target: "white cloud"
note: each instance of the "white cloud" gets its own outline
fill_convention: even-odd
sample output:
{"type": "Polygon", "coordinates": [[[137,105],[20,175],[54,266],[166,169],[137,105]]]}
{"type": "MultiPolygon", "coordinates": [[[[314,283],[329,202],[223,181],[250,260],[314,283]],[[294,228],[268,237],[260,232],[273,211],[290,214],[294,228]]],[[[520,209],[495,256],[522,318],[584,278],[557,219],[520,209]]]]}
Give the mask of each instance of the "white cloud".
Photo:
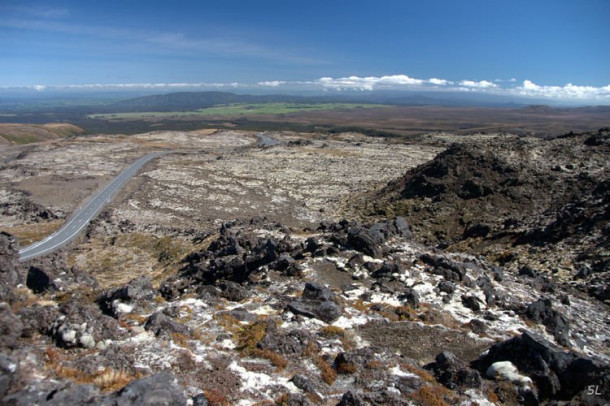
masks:
{"type": "Polygon", "coordinates": [[[492,88],[496,88],[499,86],[494,83],[486,80],[477,81],[467,80],[463,80],[458,84],[461,86],[469,88],[486,89],[492,88]]]}
{"type": "Polygon", "coordinates": [[[336,91],[351,90],[405,90],[428,91],[467,92],[488,93],[498,95],[534,98],[568,102],[610,104],[610,85],[600,87],[576,85],[571,83],[561,86],[553,86],[539,85],[530,80],[525,80],[519,85],[514,84],[510,81],[503,81],[496,83],[485,80],[478,81],[464,80],[457,82],[439,78],[423,79],[413,78],[407,75],[364,76],[351,76],[335,78],[331,77],[324,77],[309,81],[292,81],[270,80],[251,83],[237,82],[189,82],[143,83],[78,84],[54,85],[4,86],[0,85],[0,89],[26,89],[40,91],[84,89],[97,90],[104,89],[108,90],[149,89],[170,90],[174,89],[193,90],[226,89],[251,89],[264,87],[271,88],[336,91]]]}
{"type": "Polygon", "coordinates": [[[256,83],[260,86],[269,87],[278,87],[282,85],[288,83],[284,81],[275,80],[273,81],[264,81],[256,83]]]}
{"type": "Polygon", "coordinates": [[[428,80],[428,83],[439,86],[444,86],[449,85],[454,83],[448,80],[435,78],[432,78],[428,80]]]}
{"type": "Polygon", "coordinates": [[[370,91],[380,88],[413,87],[418,87],[424,85],[427,81],[420,79],[412,78],[406,75],[401,74],[399,75],[389,75],[378,77],[371,76],[367,77],[352,76],[339,78],[323,77],[311,83],[320,85],[325,89],[348,90],[366,90],[370,91]]]}
{"type": "Polygon", "coordinates": [[[610,85],[602,87],[584,86],[576,85],[569,83],[563,86],[545,86],[539,85],[529,80],[524,80],[522,85],[514,88],[511,93],[518,95],[532,97],[539,97],[555,99],[576,99],[593,100],[610,99],[610,85]]]}

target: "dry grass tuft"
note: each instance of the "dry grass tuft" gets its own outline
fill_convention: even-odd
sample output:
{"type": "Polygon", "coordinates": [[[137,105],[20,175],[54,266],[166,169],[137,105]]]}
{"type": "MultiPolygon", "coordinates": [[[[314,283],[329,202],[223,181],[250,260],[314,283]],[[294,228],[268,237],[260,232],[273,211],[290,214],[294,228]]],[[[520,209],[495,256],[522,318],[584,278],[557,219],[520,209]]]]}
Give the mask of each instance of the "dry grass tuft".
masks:
{"type": "Polygon", "coordinates": [[[46,222],[20,225],[3,230],[15,236],[18,240],[21,247],[25,247],[30,245],[45,238],[57,230],[65,222],[62,220],[54,220],[46,222]]]}
{"type": "Polygon", "coordinates": [[[337,377],[337,371],[328,363],[320,356],[313,358],[313,363],[317,366],[321,373],[321,379],[331,387],[337,377]]]}
{"type": "Polygon", "coordinates": [[[320,332],[320,336],[321,335],[326,338],[339,338],[346,337],[346,331],[342,328],[330,325],[329,326],[325,326],[320,332]]]}
{"type": "Polygon", "coordinates": [[[408,395],[413,400],[416,405],[429,406],[449,406],[454,397],[451,392],[438,383],[437,385],[424,385],[419,390],[408,395]]]}
{"type": "Polygon", "coordinates": [[[132,374],[122,371],[117,371],[110,368],[105,368],[93,374],[87,374],[77,369],[64,365],[65,360],[63,354],[57,349],[52,347],[48,347],[45,352],[46,360],[46,368],[54,374],[56,378],[67,379],[79,384],[93,384],[100,388],[103,392],[113,392],[123,387],[133,380],[143,377],[140,373],[132,374]]]}
{"type": "Polygon", "coordinates": [[[206,390],[205,389],[204,394],[210,406],[229,406],[230,404],[225,395],[224,395],[217,390],[206,390]]]}
{"type": "Polygon", "coordinates": [[[253,357],[266,359],[270,361],[278,370],[283,370],[287,366],[288,362],[283,356],[277,353],[270,350],[254,349],[249,355],[253,357]]]}
{"type": "Polygon", "coordinates": [[[267,329],[267,323],[265,322],[256,321],[247,325],[242,327],[237,333],[237,344],[236,348],[241,352],[246,355],[250,355],[256,349],[256,345],[265,337],[267,329]]]}

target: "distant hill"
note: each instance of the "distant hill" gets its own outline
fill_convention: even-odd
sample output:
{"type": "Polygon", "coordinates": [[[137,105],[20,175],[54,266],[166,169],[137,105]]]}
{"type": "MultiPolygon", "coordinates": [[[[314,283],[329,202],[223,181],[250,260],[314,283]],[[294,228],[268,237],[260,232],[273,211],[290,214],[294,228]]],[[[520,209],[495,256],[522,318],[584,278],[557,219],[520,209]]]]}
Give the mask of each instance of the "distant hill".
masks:
{"type": "Polygon", "coordinates": [[[457,96],[453,93],[440,92],[425,94],[405,92],[371,92],[310,96],[286,95],[244,95],[225,92],[180,92],[165,94],[144,96],[124,100],[108,105],[107,108],[119,111],[164,111],[201,109],[219,105],[240,103],[361,103],[406,106],[491,106],[518,107],[523,106],[501,98],[479,95],[457,96]]]}
{"type": "Polygon", "coordinates": [[[20,144],[25,144],[50,140],[57,139],[79,134],[84,132],[83,128],[70,124],[58,123],[44,124],[40,125],[36,124],[12,124],[0,123],[0,146],[20,144]]]}
{"type": "Polygon", "coordinates": [[[322,97],[310,97],[283,95],[242,95],[226,92],[181,92],[175,93],[146,96],[128,99],[111,104],[110,107],[137,109],[143,109],[162,108],[163,110],[172,109],[197,109],[226,104],[243,103],[268,103],[275,102],[298,103],[308,103],[325,101],[326,99],[322,97]]]}

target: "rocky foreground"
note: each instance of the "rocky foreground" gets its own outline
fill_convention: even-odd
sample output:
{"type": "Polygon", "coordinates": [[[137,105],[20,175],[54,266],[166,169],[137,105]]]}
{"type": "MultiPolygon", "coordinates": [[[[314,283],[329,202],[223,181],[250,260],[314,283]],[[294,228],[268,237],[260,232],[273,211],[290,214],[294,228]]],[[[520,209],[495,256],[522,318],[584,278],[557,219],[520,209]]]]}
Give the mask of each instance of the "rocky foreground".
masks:
{"type": "MultiPolygon", "coordinates": [[[[0,405],[57,405],[80,404],[125,405],[326,404],[330,405],[559,404],[607,404],[610,400],[610,322],[607,302],[579,285],[607,286],[606,270],[593,267],[587,275],[566,277],[532,265],[540,256],[526,257],[529,269],[512,261],[499,262],[489,252],[458,244],[474,241],[497,250],[500,243],[490,237],[511,230],[503,247],[509,252],[539,254],[514,243],[521,235],[537,236],[535,223],[547,230],[564,208],[581,201],[584,213],[576,228],[573,215],[560,217],[567,223],[561,243],[574,251],[589,253],[573,263],[602,263],[607,257],[607,193],[600,192],[608,171],[603,160],[606,137],[602,132],[590,142],[587,135],[551,141],[528,140],[539,148],[565,143],[593,156],[582,165],[601,168],[581,184],[586,193],[579,201],[575,183],[569,183],[574,171],[562,163],[554,170],[561,181],[545,183],[545,188],[562,186],[572,198],[534,197],[510,211],[525,189],[511,189],[505,181],[523,173],[521,186],[543,181],[529,166],[508,171],[505,155],[493,154],[493,146],[455,146],[382,189],[376,189],[376,218],[335,219],[340,210],[324,201],[323,188],[307,190],[288,189],[285,171],[270,172],[271,182],[283,186],[270,197],[258,194],[257,183],[264,181],[264,173],[233,179],[228,193],[275,201],[281,215],[279,192],[295,202],[299,197],[312,202],[313,210],[298,207],[304,218],[329,219],[299,226],[292,216],[225,220],[214,228],[193,230],[180,225],[180,208],[169,198],[156,203],[180,226],[167,239],[191,239],[177,255],[161,237],[151,237],[159,261],[168,267],[112,284],[77,259],[96,237],[115,247],[129,233],[142,232],[142,218],[121,219],[131,206],[153,213],[155,206],[141,203],[156,188],[169,197],[178,193],[170,188],[170,179],[181,179],[180,188],[192,180],[208,180],[203,176],[179,177],[178,170],[193,161],[212,166],[208,156],[170,160],[167,173],[160,166],[149,173],[154,187],[130,192],[114,211],[107,212],[87,229],[87,242],[44,258],[18,263],[18,240],[4,232],[0,239],[0,405]],[[462,205],[462,217],[473,216],[483,198],[491,208],[470,222],[457,221],[440,233],[441,215],[452,204],[462,205]],[[499,216],[523,215],[510,224],[493,220],[494,209],[499,216]],[[543,199],[553,210],[525,209],[543,199]],[[501,207],[501,192],[508,202],[501,207]]],[[[349,164],[350,155],[339,158],[339,143],[331,144],[332,153],[316,141],[306,145],[305,159],[328,159],[341,169],[349,164]]],[[[303,145],[280,146],[264,158],[269,166],[279,163],[303,145]]],[[[226,172],[234,161],[252,161],[259,151],[212,158],[226,172]]],[[[28,173],[16,164],[8,169],[20,173],[22,186],[28,173]]],[[[521,141],[514,139],[496,150],[505,152],[521,141]]],[[[544,245],[555,258],[562,253],[548,244],[544,245]]],[[[351,145],[346,146],[353,154],[364,147],[351,145]]],[[[27,213],[45,212],[40,204],[27,213]]],[[[171,229],[166,226],[154,230],[161,234],[171,229]]]]}
{"type": "Polygon", "coordinates": [[[94,279],[76,268],[66,269],[60,258],[23,267],[17,264],[15,240],[2,234],[3,300],[8,302],[1,309],[3,404],[185,404],[190,397],[194,404],[392,404],[517,403],[534,404],[551,400],[576,400],[601,405],[608,400],[607,311],[603,305],[565,294],[546,278],[514,275],[474,257],[449,254],[414,243],[407,223],[401,217],[367,226],[352,222],[322,223],[317,230],[294,233],[279,224],[270,224],[261,219],[225,224],[207,249],[194,252],[185,259],[182,269],[155,289],[148,277],[140,277],[119,288],[98,292],[94,279]]]}

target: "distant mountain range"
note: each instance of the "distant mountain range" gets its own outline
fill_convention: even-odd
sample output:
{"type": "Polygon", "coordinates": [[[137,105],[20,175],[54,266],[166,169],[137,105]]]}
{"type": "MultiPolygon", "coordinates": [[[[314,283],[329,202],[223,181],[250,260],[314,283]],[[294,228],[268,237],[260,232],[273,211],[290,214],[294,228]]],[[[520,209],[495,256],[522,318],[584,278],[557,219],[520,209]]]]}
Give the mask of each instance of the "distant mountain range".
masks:
{"type": "Polygon", "coordinates": [[[515,108],[522,108],[533,105],[539,113],[541,108],[566,110],[566,108],[599,109],[605,111],[609,106],[593,106],[571,107],[546,100],[472,92],[442,92],[432,91],[424,92],[402,91],[374,91],[366,92],[358,91],[273,94],[258,93],[254,90],[249,94],[241,94],[217,91],[192,91],[173,93],[149,94],[130,91],[117,93],[105,92],[89,92],[81,93],[51,92],[36,95],[28,93],[12,94],[0,94],[0,112],[35,113],[76,113],[85,114],[100,113],[188,111],[222,105],[240,103],[359,103],[404,106],[427,106],[515,108]]]}
{"type": "Polygon", "coordinates": [[[184,92],[154,95],[132,98],[113,103],[107,106],[118,110],[147,111],[189,110],[205,108],[219,105],[237,103],[364,103],[405,106],[416,105],[508,107],[521,107],[531,103],[518,103],[508,98],[478,94],[466,95],[457,95],[453,93],[435,93],[431,96],[416,93],[394,92],[374,92],[366,93],[323,96],[275,95],[252,95],[213,91],[211,92],[184,92]]]}

